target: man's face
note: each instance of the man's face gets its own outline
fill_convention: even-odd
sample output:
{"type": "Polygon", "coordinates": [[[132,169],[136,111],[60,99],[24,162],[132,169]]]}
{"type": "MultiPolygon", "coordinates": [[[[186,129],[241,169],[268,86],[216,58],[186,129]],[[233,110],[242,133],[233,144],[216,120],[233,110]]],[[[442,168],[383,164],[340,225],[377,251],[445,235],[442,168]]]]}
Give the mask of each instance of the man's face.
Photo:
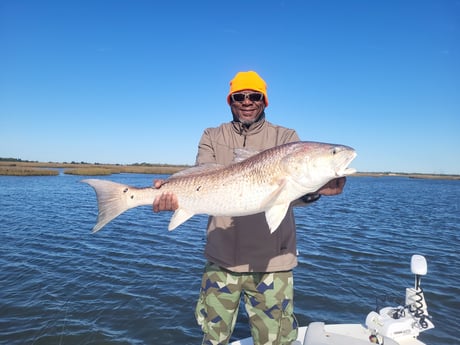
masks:
{"type": "Polygon", "coordinates": [[[258,120],[263,111],[264,111],[265,105],[262,93],[252,90],[243,90],[241,91],[235,92],[231,95],[230,99],[231,103],[231,110],[235,120],[238,120],[242,123],[246,125],[250,125],[258,120]]]}

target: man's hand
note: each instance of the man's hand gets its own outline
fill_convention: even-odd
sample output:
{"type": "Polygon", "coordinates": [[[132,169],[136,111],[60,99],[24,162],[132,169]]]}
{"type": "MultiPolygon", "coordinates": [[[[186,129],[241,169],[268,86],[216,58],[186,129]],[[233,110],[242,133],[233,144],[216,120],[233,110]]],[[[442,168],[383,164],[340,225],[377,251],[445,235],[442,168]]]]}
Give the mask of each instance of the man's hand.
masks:
{"type": "Polygon", "coordinates": [[[341,177],[330,181],[325,185],[318,190],[317,194],[328,196],[336,195],[342,193],[344,187],[346,182],[346,177],[341,177]]]}
{"type": "MultiPolygon", "coordinates": [[[[174,193],[170,192],[165,192],[160,195],[156,197],[153,203],[153,212],[168,211],[174,211],[179,207],[177,198],[174,193]]],[[[159,180],[154,180],[154,187],[158,189],[166,182],[162,180],[157,179],[159,180]]]]}

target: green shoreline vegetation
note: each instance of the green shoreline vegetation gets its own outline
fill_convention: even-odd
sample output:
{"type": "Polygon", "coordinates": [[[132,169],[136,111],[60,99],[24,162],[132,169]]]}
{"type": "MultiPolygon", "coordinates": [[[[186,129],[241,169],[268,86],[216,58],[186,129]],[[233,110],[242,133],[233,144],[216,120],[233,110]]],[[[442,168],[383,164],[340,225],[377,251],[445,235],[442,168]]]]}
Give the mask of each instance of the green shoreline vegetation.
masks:
{"type": "Polygon", "coordinates": [[[148,164],[150,163],[144,163],[128,165],[91,163],[81,162],[62,163],[50,162],[46,163],[40,162],[25,161],[17,159],[0,158],[0,175],[17,176],[55,176],[60,174],[59,169],[63,169],[63,174],[87,176],[106,176],[114,174],[125,173],[154,174],[163,174],[167,175],[175,173],[189,167],[188,165],[148,164]]]}
{"type": "MultiPolygon", "coordinates": [[[[189,165],[175,165],[161,164],[139,163],[128,165],[91,163],[81,162],[62,163],[50,162],[46,163],[42,162],[24,161],[20,159],[8,158],[0,158],[0,175],[17,176],[54,176],[59,175],[58,169],[63,169],[63,174],[87,176],[105,176],[122,173],[155,174],[160,174],[169,175],[180,171],[190,167],[189,165]]],[[[358,172],[351,176],[367,176],[373,177],[394,176],[411,178],[430,179],[460,180],[460,175],[434,174],[410,173],[378,172],[358,172]]]]}

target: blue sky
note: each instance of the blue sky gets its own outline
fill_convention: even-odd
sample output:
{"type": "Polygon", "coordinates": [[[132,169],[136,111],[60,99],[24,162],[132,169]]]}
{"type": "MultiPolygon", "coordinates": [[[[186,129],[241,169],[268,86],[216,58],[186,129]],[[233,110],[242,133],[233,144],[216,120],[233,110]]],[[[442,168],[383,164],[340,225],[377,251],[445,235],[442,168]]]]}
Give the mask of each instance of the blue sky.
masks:
{"type": "Polygon", "coordinates": [[[0,156],[48,162],[148,163],[193,164],[199,140],[204,129],[231,120],[231,114],[226,99],[229,82],[238,71],[255,70],[267,81],[270,104],[266,110],[267,120],[296,130],[302,139],[345,144],[356,148],[358,156],[352,165],[360,171],[382,171],[460,174],[460,0],[366,0],[202,1],[82,0],[52,1],[1,0],[0,5],[0,156]]]}

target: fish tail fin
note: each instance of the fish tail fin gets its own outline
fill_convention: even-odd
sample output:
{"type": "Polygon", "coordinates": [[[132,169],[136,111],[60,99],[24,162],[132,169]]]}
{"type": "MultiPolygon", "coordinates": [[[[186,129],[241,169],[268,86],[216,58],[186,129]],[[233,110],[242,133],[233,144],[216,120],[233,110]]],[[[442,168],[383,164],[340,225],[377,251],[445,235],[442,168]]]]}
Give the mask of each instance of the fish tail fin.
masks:
{"type": "Polygon", "coordinates": [[[97,232],[112,220],[127,210],[134,206],[128,203],[128,197],[126,192],[129,187],[123,184],[116,183],[111,181],[94,179],[87,179],[80,181],[93,187],[97,195],[98,211],[97,223],[92,230],[93,233],[97,232]]]}

